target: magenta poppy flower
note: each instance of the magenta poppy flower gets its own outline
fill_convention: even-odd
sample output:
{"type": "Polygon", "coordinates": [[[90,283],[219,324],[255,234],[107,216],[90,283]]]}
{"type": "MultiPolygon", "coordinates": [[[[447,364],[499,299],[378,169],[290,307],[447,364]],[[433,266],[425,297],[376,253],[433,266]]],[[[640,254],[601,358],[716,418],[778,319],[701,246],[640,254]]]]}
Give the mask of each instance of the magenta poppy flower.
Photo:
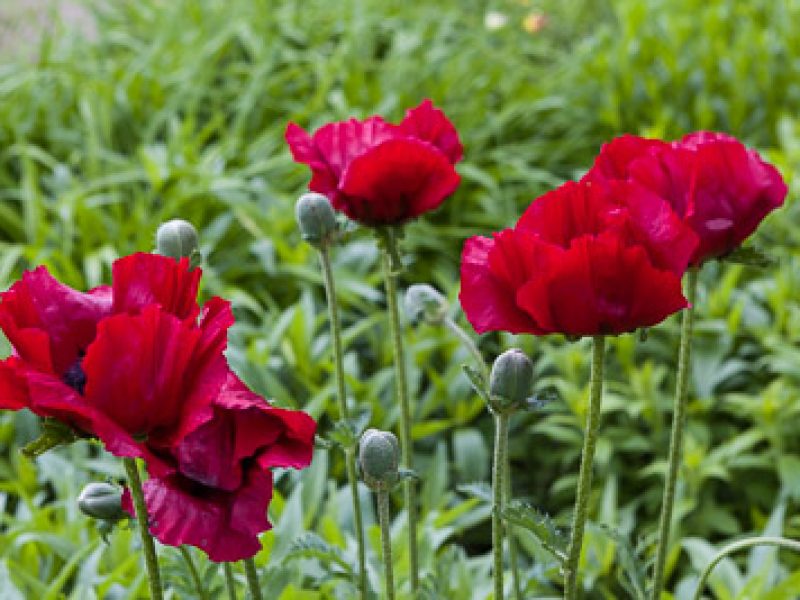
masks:
{"type": "Polygon", "coordinates": [[[634,183],[619,182],[606,186],[569,182],[532,203],[514,227],[494,234],[492,238],[474,237],[467,240],[462,254],[460,301],[468,319],[477,332],[504,331],[515,333],[584,335],[615,334],[653,325],[687,305],[681,291],[680,279],[697,244],[695,233],[681,222],[663,199],[634,183]]]}
{"type": "Polygon", "coordinates": [[[585,178],[600,184],[604,181],[622,179],[634,180],[666,199],[677,213],[698,235],[700,242],[691,260],[695,265],[712,258],[723,256],[735,249],[752,234],[767,214],[783,204],[788,190],[779,172],[771,165],[763,161],[756,151],[748,149],[736,139],[724,134],[701,131],[687,135],[679,141],[670,143],[630,136],[622,136],[605,145],[585,178]]]}
{"type": "Polygon", "coordinates": [[[113,284],[83,294],[58,282],[42,267],[27,273],[6,292],[0,295],[0,327],[13,346],[14,354],[0,364],[0,390],[8,391],[0,397],[0,408],[16,410],[26,407],[39,416],[58,419],[85,435],[99,437],[109,451],[119,456],[138,456],[149,460],[157,473],[163,464],[142,440],[161,445],[172,444],[213,416],[212,403],[227,376],[227,364],[223,355],[227,331],[233,320],[228,303],[215,297],[201,310],[195,300],[201,271],[189,269],[187,262],[156,255],[136,254],[113,263],[113,284]]]}
{"type": "MultiPolygon", "coordinates": [[[[187,544],[202,548],[213,561],[235,561],[253,556],[261,549],[257,534],[272,528],[267,519],[267,509],[272,496],[272,477],[270,469],[276,467],[304,468],[310,464],[316,427],[314,420],[303,412],[275,408],[253,393],[234,374],[229,373],[225,385],[214,401],[214,417],[183,438],[179,444],[158,451],[173,468],[169,475],[149,479],[143,486],[152,533],[164,544],[175,546],[187,544]]],[[[126,491],[122,505],[130,514],[134,514],[130,494],[126,491]]]]}
{"type": "Polygon", "coordinates": [[[417,107],[409,110],[399,125],[389,123],[377,115],[360,122],[356,119],[326,124],[311,135],[293,122],[288,125],[285,136],[295,161],[310,166],[312,173],[309,189],[327,196],[335,209],[340,210],[352,219],[366,225],[375,226],[400,224],[436,208],[456,190],[460,179],[453,166],[462,158],[463,150],[456,130],[441,110],[434,107],[430,100],[425,100],[417,107]]]}

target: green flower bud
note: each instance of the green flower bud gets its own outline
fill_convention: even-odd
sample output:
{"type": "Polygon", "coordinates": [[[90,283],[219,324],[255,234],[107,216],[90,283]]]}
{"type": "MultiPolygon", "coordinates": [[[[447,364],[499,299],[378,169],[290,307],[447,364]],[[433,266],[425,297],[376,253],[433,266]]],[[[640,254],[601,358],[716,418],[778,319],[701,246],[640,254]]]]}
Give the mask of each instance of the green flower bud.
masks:
{"type": "Polygon", "coordinates": [[[507,409],[521,405],[530,395],[533,385],[534,369],[531,360],[521,351],[517,349],[511,349],[500,355],[495,361],[491,370],[489,385],[489,391],[490,397],[496,409],[507,409]]]}
{"type": "Polygon", "coordinates": [[[365,483],[374,490],[391,488],[398,481],[398,472],[400,453],[399,442],[394,434],[374,429],[367,429],[362,436],[359,445],[359,462],[365,483]]]}
{"type": "Polygon", "coordinates": [[[323,195],[316,193],[308,193],[301,196],[295,207],[295,215],[303,239],[310,244],[319,248],[331,241],[337,230],[336,216],[328,199],[323,195]]]}
{"type": "Polygon", "coordinates": [[[442,323],[446,316],[449,309],[448,303],[446,299],[441,293],[431,286],[427,284],[416,284],[409,287],[406,292],[404,302],[405,311],[411,321],[415,323],[423,321],[431,325],[437,325],[442,323]]]}
{"type": "Polygon", "coordinates": [[[122,489],[117,486],[108,483],[94,482],[85,486],[78,497],[77,502],[79,509],[86,515],[93,518],[108,521],[115,521],[125,516],[121,506],[122,502],[122,489]]]}
{"type": "Polygon", "coordinates": [[[194,261],[196,257],[199,258],[199,241],[198,234],[194,226],[185,220],[177,219],[173,219],[162,224],[158,229],[156,233],[156,253],[177,259],[188,257],[194,261]]]}

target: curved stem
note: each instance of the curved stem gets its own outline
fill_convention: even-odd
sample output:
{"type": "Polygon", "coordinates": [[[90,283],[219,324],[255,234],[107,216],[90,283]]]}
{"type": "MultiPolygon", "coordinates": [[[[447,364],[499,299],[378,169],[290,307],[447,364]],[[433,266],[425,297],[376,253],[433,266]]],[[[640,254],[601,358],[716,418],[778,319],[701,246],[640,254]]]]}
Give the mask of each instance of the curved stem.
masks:
{"type": "Polygon", "coordinates": [[[504,492],[504,474],[506,462],[506,449],[508,437],[508,426],[509,418],[508,414],[496,413],[495,418],[495,432],[493,470],[493,480],[492,484],[493,494],[492,528],[493,548],[494,600],[502,600],[504,588],[503,583],[503,529],[502,516],[504,492]]]}
{"type": "Polygon", "coordinates": [[[263,600],[256,567],[252,557],[243,561],[247,581],[251,597],[252,600],[263,600]]]}
{"type": "Polygon", "coordinates": [[[488,384],[488,381],[490,372],[480,352],[472,339],[454,320],[449,317],[445,317],[443,321],[444,325],[461,341],[473,357],[477,363],[481,373],[488,384]]]}
{"type": "Polygon", "coordinates": [[[682,315],[682,321],[677,374],[667,472],[662,501],[662,508],[659,521],[656,561],[654,566],[653,585],[651,599],[656,600],[660,598],[664,583],[666,559],[669,546],[672,517],[682,450],[686,417],[686,409],[690,371],[691,337],[692,333],[698,270],[693,266],[688,272],[686,287],[686,293],[689,306],[682,315]]]}
{"type": "MultiPolygon", "coordinates": [[[[402,458],[402,466],[413,471],[413,457],[411,433],[411,413],[407,382],[406,365],[397,300],[397,276],[393,266],[397,259],[397,250],[394,232],[387,232],[384,238],[383,263],[388,312],[390,320],[394,353],[395,374],[397,393],[400,405],[400,434],[402,458]]],[[[405,478],[404,483],[404,497],[408,518],[409,569],[412,592],[416,593],[418,586],[417,512],[416,501],[416,482],[411,478],[405,478]]]]}
{"type": "Polygon", "coordinates": [[[202,581],[192,559],[191,555],[186,547],[182,545],[178,547],[181,554],[189,570],[196,590],[200,599],[201,600],[208,600],[208,595],[203,586],[202,581]]]}
{"type": "Polygon", "coordinates": [[[235,583],[231,562],[223,562],[223,568],[225,577],[227,593],[230,600],[237,600],[235,583]]]}
{"type": "Polygon", "coordinates": [[[390,600],[394,600],[395,596],[393,570],[390,527],[390,512],[389,495],[387,490],[377,490],[378,515],[381,533],[382,551],[385,574],[386,599],[390,600]]]}
{"type": "Polygon", "coordinates": [[[159,567],[153,539],[149,531],[148,518],[141,480],[136,459],[132,458],[123,458],[123,463],[126,473],[129,487],[135,510],[135,514],[138,524],[148,576],[151,595],[151,600],[163,600],[163,595],[159,567]]]}
{"type": "MultiPolygon", "coordinates": [[[[349,419],[349,413],[347,405],[343,359],[343,352],[341,334],[341,326],[337,307],[335,282],[332,271],[328,245],[322,245],[319,251],[328,308],[330,326],[333,343],[333,353],[340,419],[344,422],[349,419]]],[[[351,494],[359,568],[358,577],[358,586],[361,600],[367,600],[366,557],[363,524],[355,462],[355,455],[352,449],[347,449],[345,453],[347,476],[351,494]]]]}
{"type": "Polygon", "coordinates": [[[780,537],[763,536],[763,537],[750,538],[731,543],[716,554],[712,560],[703,571],[700,576],[693,600],[700,600],[707,580],[716,565],[729,555],[741,550],[760,545],[772,545],[792,550],[796,552],[800,552],[800,542],[780,537]]]}
{"type": "MultiPolygon", "coordinates": [[[[512,587],[514,594],[515,600],[523,600],[519,572],[517,546],[514,537],[514,528],[510,523],[506,523],[507,538],[512,580],[512,587]]],[[[505,495],[504,502],[507,506],[512,499],[511,473],[509,456],[507,446],[504,468],[504,489],[505,495]]]]}
{"type": "Polygon", "coordinates": [[[602,397],[605,338],[601,335],[593,336],[593,350],[591,367],[590,390],[590,407],[587,421],[576,496],[576,501],[572,524],[571,534],[565,571],[565,583],[564,596],[565,600],[574,600],[577,596],[579,559],[581,552],[589,498],[591,487],[593,462],[599,427],[602,397]]]}

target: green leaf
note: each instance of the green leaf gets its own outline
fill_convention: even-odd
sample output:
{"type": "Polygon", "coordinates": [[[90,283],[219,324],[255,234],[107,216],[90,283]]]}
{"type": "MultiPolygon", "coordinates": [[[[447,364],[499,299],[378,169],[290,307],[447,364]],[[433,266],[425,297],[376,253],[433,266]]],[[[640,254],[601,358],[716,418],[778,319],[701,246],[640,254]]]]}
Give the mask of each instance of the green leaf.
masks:
{"type": "Polygon", "coordinates": [[[348,575],[352,575],[353,571],[352,567],[344,556],[340,549],[330,544],[313,532],[306,532],[294,541],[291,545],[286,555],[286,559],[309,558],[315,558],[319,560],[327,566],[335,565],[348,575]]]}
{"type": "Polygon", "coordinates": [[[520,501],[513,501],[504,508],[502,515],[505,520],[514,525],[523,527],[532,533],[539,541],[544,549],[551,553],[558,561],[564,564],[567,558],[566,553],[568,541],[562,530],[558,528],[549,516],[527,503],[520,501]]]}

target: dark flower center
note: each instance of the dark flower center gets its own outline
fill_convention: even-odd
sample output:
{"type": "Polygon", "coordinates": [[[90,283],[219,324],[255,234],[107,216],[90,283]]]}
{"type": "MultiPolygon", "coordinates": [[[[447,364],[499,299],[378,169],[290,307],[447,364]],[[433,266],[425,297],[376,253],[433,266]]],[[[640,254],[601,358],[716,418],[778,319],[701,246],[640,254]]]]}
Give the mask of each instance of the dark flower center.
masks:
{"type": "Polygon", "coordinates": [[[62,378],[62,379],[67,385],[75,390],[80,394],[83,395],[86,382],[86,375],[81,365],[82,360],[82,356],[78,356],[80,357],[67,369],[62,378]]]}

